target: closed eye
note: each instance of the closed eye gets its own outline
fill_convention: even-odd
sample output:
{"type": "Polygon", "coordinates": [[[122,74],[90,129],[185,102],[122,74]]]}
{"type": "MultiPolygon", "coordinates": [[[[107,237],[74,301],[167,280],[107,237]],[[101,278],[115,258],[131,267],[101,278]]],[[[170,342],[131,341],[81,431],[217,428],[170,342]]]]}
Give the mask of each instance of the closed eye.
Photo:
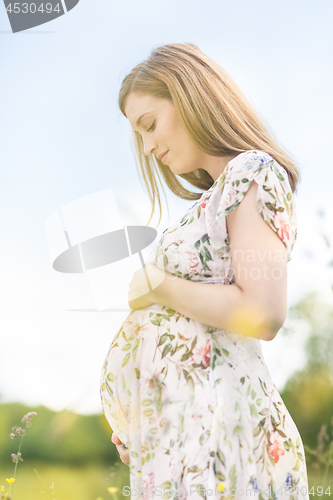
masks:
{"type": "Polygon", "coordinates": [[[151,126],[147,131],[148,133],[151,129],[152,131],[155,127],[156,119],[151,126]]]}

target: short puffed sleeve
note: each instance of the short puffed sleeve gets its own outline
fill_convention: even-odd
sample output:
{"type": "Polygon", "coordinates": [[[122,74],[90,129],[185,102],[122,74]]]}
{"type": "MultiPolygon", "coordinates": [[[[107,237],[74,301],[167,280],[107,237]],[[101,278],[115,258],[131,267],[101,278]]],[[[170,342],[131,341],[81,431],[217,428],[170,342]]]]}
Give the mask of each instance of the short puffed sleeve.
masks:
{"type": "Polygon", "coordinates": [[[225,217],[240,204],[253,180],[258,184],[256,203],[259,212],[265,221],[277,234],[287,248],[289,262],[291,258],[291,254],[297,235],[296,206],[286,170],[267,153],[256,150],[252,150],[239,155],[228,164],[224,172],[217,181],[217,185],[214,189],[216,213],[215,218],[221,232],[226,232],[226,226],[225,217]]]}

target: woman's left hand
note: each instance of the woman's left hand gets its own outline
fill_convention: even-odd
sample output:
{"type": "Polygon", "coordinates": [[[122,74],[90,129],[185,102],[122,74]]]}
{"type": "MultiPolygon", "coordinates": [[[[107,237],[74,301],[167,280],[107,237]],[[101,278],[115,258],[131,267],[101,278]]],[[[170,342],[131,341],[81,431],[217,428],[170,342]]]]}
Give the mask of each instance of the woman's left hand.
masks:
{"type": "Polygon", "coordinates": [[[129,286],[128,299],[130,308],[134,310],[144,308],[156,303],[157,293],[157,287],[160,291],[160,286],[164,280],[167,273],[160,269],[154,264],[149,264],[144,267],[134,272],[132,280],[129,286]],[[148,281],[151,283],[149,288],[148,281]],[[149,279],[147,281],[147,274],[149,279]]]}
{"type": "Polygon", "coordinates": [[[117,436],[113,433],[111,439],[111,441],[115,444],[121,460],[125,465],[129,466],[130,464],[129,453],[129,449],[126,447],[124,445],[117,436]]]}

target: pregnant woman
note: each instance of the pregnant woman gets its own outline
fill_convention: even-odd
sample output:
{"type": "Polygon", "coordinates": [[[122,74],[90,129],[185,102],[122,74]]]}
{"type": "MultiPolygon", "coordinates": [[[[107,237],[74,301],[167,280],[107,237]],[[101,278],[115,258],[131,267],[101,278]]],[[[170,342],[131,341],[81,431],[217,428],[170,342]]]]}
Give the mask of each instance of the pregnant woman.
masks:
{"type": "Polygon", "coordinates": [[[294,194],[300,174],[295,163],[272,136],[267,127],[229,75],[214,61],[193,44],[175,43],[155,48],[149,58],[135,67],[123,80],[119,97],[120,110],[132,126],[137,156],[152,204],[152,217],[157,199],[161,208],[156,180],[161,173],[170,190],[182,199],[197,200],[172,226],[165,230],[146,263],[146,268],[135,272],[129,288],[129,304],[132,310],[115,335],[103,366],[101,377],[101,398],[105,415],[114,433],[113,438],[122,459],[130,468],[130,488],[125,494],[134,498],[240,499],[246,497],[269,500],[309,498],[305,454],[300,434],[271,377],[262,354],[261,341],[272,341],[285,321],[287,310],[287,267],[297,235],[294,194]],[[178,178],[184,178],[203,193],[187,191],[178,178]],[[148,294],[146,272],[151,286],[148,294]]]}

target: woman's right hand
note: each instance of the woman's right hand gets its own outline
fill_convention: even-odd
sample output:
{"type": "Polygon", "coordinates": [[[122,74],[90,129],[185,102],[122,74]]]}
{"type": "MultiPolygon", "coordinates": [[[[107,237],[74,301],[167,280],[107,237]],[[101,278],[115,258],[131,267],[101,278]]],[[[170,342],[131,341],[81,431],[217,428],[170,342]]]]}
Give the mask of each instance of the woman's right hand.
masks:
{"type": "Polygon", "coordinates": [[[126,465],[129,466],[129,449],[125,447],[118,437],[113,433],[111,439],[112,442],[116,445],[118,453],[119,453],[121,461],[126,465]]]}

